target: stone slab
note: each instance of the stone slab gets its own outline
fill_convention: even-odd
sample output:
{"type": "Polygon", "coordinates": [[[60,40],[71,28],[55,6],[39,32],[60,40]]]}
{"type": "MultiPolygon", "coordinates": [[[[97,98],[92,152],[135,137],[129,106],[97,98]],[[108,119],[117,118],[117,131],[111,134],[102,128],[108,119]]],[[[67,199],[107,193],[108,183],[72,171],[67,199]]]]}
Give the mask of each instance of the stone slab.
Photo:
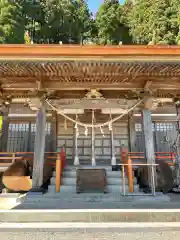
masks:
{"type": "Polygon", "coordinates": [[[13,210],[2,212],[0,214],[1,223],[8,222],[6,223],[14,222],[18,223],[35,222],[95,222],[99,223],[102,222],[120,222],[118,223],[125,222],[162,222],[180,222],[180,211],[175,210],[164,212],[166,211],[160,211],[156,210],[152,211],[138,210],[133,211],[123,210],[119,210],[115,209],[110,211],[90,210],[83,211],[73,210],[68,211],[64,210],[40,210],[34,211],[36,210],[29,211],[17,210],[13,210]]]}

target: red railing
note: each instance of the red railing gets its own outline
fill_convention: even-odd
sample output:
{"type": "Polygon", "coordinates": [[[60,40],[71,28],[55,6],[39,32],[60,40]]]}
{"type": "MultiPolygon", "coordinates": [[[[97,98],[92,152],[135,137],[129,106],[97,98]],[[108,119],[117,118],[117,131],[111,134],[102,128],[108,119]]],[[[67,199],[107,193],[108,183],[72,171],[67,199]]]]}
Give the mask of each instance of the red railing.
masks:
{"type": "MultiPolygon", "coordinates": [[[[155,160],[163,160],[167,162],[169,166],[174,166],[175,162],[175,154],[172,152],[155,152],[155,160]]],[[[143,159],[143,160],[145,159],[144,152],[128,152],[128,154],[132,160],[135,159],[139,160],[143,159]]]]}

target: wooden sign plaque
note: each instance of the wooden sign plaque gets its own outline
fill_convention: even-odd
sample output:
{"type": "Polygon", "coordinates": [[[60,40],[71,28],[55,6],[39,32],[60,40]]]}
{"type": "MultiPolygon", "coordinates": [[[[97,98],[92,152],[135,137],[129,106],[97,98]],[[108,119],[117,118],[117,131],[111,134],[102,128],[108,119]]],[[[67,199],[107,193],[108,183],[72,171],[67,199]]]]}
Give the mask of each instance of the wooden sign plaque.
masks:
{"type": "Polygon", "coordinates": [[[90,191],[96,190],[96,193],[98,189],[99,190],[105,193],[107,193],[107,187],[106,170],[104,169],[78,169],[77,172],[76,177],[77,175],[76,182],[76,192],[78,193],[83,192],[87,190],[90,191]]]}

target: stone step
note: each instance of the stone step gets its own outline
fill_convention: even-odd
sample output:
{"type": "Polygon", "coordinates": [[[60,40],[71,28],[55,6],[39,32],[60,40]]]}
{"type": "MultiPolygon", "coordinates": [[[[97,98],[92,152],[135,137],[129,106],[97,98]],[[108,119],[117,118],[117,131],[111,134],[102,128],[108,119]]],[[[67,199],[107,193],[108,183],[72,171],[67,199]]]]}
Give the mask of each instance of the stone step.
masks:
{"type": "MultiPolygon", "coordinates": [[[[107,177],[118,178],[122,177],[122,175],[121,171],[111,171],[107,170],[106,173],[107,177]]],[[[67,170],[63,172],[63,177],[68,177],[72,178],[74,177],[75,179],[76,175],[76,170],[67,170]]],[[[53,175],[54,178],[56,176],[56,172],[54,170],[53,175]]]]}
{"type": "MultiPolygon", "coordinates": [[[[67,193],[76,193],[76,186],[74,185],[75,186],[62,185],[60,189],[60,194],[67,193]]],[[[107,187],[107,191],[110,193],[122,193],[122,185],[118,186],[119,185],[108,185],[107,187]]],[[[55,193],[56,191],[56,186],[54,185],[49,185],[48,189],[48,193],[55,193]]],[[[134,185],[134,192],[139,192],[139,187],[138,185],[134,185]]],[[[127,193],[128,191],[128,187],[126,184],[125,189],[127,193]]]]}
{"type": "Polygon", "coordinates": [[[93,167],[90,165],[81,165],[79,166],[66,166],[64,169],[64,171],[72,170],[83,169],[99,169],[100,168],[101,169],[112,170],[112,166],[108,165],[103,165],[99,166],[99,165],[93,167]]]}
{"type": "MultiPolygon", "coordinates": [[[[122,178],[108,177],[107,180],[107,184],[110,185],[122,185],[122,178]]],[[[74,177],[63,177],[62,181],[62,185],[76,185],[76,178],[74,177]]],[[[57,178],[53,177],[51,179],[51,185],[56,184],[56,179],[57,178]]],[[[125,182],[127,185],[128,183],[128,181],[126,177],[125,182]]],[[[134,181],[135,185],[137,182],[137,181],[135,178],[134,181]]]]}
{"type": "Polygon", "coordinates": [[[40,197],[26,197],[21,203],[42,203],[50,204],[50,203],[55,205],[59,203],[60,201],[62,205],[62,201],[63,202],[65,206],[68,203],[74,203],[74,206],[76,206],[76,203],[81,202],[82,204],[88,202],[100,202],[104,203],[109,202],[109,203],[116,202],[128,202],[132,201],[132,197],[124,197],[120,194],[106,193],[108,194],[100,193],[95,194],[93,193],[84,193],[78,194],[72,193],[74,194],[65,193],[67,194],[57,193],[54,194],[50,193],[46,193],[46,194],[40,197]]]}
{"type": "MultiPolygon", "coordinates": [[[[96,163],[98,166],[101,165],[111,165],[111,160],[109,159],[97,159],[96,163]]],[[[91,160],[89,159],[79,159],[80,165],[91,165],[91,160]]],[[[73,160],[69,160],[68,158],[67,162],[68,166],[74,166],[74,158],[73,160]]]]}
{"type": "Polygon", "coordinates": [[[45,204],[43,203],[50,204],[54,204],[55,207],[58,203],[62,203],[63,202],[65,206],[68,203],[72,203],[76,204],[77,202],[81,202],[82,204],[86,202],[92,202],[96,203],[100,202],[104,203],[108,202],[112,204],[113,202],[116,203],[116,202],[120,203],[137,202],[142,201],[146,202],[151,201],[149,202],[160,201],[170,201],[170,197],[161,193],[157,192],[155,197],[153,196],[147,196],[147,194],[140,193],[139,197],[137,192],[136,194],[138,195],[134,196],[123,196],[120,194],[106,193],[108,194],[100,193],[95,193],[97,194],[91,193],[72,194],[68,193],[64,194],[58,193],[48,193],[44,194],[41,196],[26,196],[22,199],[21,203],[36,203],[45,204]]]}

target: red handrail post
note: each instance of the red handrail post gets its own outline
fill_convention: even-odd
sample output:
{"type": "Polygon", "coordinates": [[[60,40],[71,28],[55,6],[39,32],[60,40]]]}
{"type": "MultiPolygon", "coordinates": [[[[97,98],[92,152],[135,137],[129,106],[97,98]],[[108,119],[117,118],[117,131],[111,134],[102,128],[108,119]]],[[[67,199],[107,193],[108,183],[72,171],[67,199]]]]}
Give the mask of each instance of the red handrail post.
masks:
{"type": "MultiPolygon", "coordinates": [[[[123,164],[127,164],[128,160],[128,148],[123,145],[122,145],[120,149],[121,159],[123,164]]],[[[125,165],[125,170],[127,176],[127,167],[129,166],[125,165]]]]}
{"type": "Polygon", "coordinates": [[[60,157],[62,161],[62,172],[63,170],[66,166],[66,155],[65,148],[64,145],[61,149],[60,153],[60,157]]]}

